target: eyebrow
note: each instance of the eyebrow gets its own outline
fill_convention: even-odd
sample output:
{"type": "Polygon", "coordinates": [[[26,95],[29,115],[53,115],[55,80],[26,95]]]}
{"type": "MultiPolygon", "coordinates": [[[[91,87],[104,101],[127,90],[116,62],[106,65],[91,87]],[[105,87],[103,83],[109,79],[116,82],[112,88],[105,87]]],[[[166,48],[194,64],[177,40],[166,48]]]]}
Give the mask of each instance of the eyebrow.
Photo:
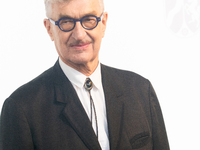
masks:
{"type": "MultiPolygon", "coordinates": [[[[96,11],[92,11],[83,15],[81,15],[81,18],[85,16],[92,15],[97,15],[97,12],[96,11]]],[[[62,18],[74,18],[68,15],[59,14],[59,19],[62,18]]],[[[76,18],[74,19],[78,19],[80,18],[76,18]]]]}

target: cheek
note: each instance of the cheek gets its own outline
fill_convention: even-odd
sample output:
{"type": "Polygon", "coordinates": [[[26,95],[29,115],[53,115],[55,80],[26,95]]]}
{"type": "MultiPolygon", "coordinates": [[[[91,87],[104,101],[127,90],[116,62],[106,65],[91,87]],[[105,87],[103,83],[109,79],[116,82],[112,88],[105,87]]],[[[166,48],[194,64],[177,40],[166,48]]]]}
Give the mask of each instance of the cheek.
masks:
{"type": "Polygon", "coordinates": [[[99,50],[101,45],[102,37],[99,35],[98,35],[95,41],[95,48],[98,52],[99,50]]]}
{"type": "Polygon", "coordinates": [[[56,47],[57,52],[59,55],[60,56],[64,57],[62,56],[67,55],[64,53],[68,52],[65,50],[67,49],[66,46],[65,39],[64,41],[63,37],[60,36],[56,36],[54,39],[55,49],[56,47]]]}
{"type": "Polygon", "coordinates": [[[93,35],[92,37],[94,41],[94,43],[95,49],[99,50],[101,43],[103,35],[100,29],[100,27],[93,35]]]}
{"type": "Polygon", "coordinates": [[[54,41],[57,48],[61,49],[65,49],[67,44],[68,38],[68,36],[65,36],[67,35],[60,33],[60,35],[58,31],[58,35],[57,33],[54,37],[54,41]]]}

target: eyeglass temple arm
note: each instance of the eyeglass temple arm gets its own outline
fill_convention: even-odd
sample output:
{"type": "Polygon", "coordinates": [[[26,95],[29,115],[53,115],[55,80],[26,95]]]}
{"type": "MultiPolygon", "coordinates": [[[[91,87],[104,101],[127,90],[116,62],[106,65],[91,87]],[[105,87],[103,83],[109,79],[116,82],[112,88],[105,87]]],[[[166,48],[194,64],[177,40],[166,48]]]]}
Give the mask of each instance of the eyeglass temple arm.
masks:
{"type": "Polygon", "coordinates": [[[48,18],[51,23],[55,25],[56,25],[56,22],[49,18],[48,18]]]}
{"type": "Polygon", "coordinates": [[[104,11],[100,17],[101,19],[101,21],[104,15],[104,11]]]}

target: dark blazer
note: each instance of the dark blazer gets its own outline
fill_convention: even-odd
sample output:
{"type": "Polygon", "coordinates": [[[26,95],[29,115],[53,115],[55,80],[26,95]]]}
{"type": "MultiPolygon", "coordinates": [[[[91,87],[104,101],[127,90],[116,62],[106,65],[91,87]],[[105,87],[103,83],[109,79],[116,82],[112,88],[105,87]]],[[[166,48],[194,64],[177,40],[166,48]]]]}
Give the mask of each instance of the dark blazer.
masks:
{"type": "MultiPolygon", "coordinates": [[[[54,66],[33,80],[16,90],[4,103],[1,115],[0,126],[0,149],[3,150],[87,150],[99,150],[101,149],[88,117],[72,85],[60,68],[58,60],[54,66]]],[[[129,150],[133,149],[140,150],[169,150],[169,147],[163,119],[160,107],[155,93],[149,81],[134,73],[120,70],[101,65],[103,87],[105,95],[110,145],[110,150],[129,150]]]]}

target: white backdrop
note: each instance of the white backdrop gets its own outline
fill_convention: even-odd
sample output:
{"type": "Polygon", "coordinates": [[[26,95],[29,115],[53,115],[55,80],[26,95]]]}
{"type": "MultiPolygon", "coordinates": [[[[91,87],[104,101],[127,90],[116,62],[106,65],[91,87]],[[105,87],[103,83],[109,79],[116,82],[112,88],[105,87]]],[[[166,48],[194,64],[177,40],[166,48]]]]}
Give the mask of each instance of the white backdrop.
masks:
{"type": "MultiPolygon", "coordinates": [[[[195,150],[200,149],[199,141],[200,129],[200,113],[199,104],[200,96],[199,92],[200,78],[200,73],[199,69],[200,63],[199,55],[200,45],[200,0],[109,0],[105,0],[106,10],[109,14],[108,24],[105,38],[103,40],[100,55],[101,62],[108,65],[119,68],[133,71],[149,79],[152,83],[155,89],[161,105],[164,117],[171,149],[174,150],[195,150]]],[[[0,5],[0,16],[1,20],[0,27],[0,89],[0,110],[4,101],[16,88],[32,79],[54,64],[58,57],[54,45],[50,40],[43,25],[43,21],[45,14],[43,0],[24,0],[16,1],[12,0],[6,1],[1,0],[0,5]]]]}

